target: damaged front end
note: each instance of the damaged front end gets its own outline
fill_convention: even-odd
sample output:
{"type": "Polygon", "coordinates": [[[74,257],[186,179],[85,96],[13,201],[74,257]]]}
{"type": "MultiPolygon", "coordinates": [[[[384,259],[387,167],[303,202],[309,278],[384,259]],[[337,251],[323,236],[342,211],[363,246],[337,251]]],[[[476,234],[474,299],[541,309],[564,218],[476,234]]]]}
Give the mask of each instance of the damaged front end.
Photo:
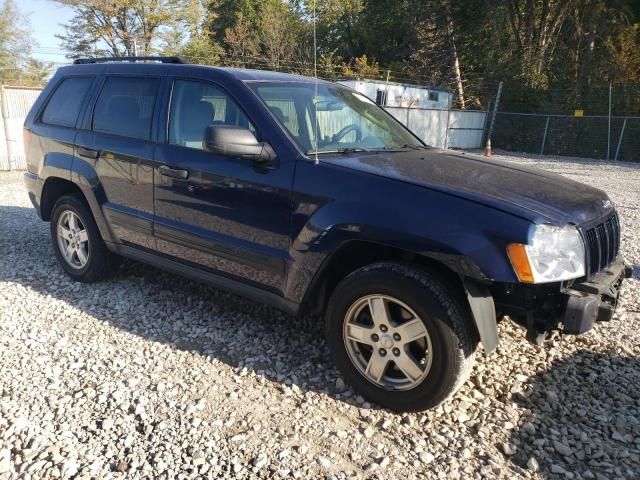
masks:
{"type": "Polygon", "coordinates": [[[606,268],[586,279],[579,281],[540,285],[507,284],[495,285],[492,290],[498,317],[508,316],[514,321],[526,329],[526,338],[532,343],[540,345],[551,331],[558,331],[564,334],[581,334],[591,330],[596,322],[602,322],[611,320],[617,305],[623,280],[630,277],[632,273],[631,268],[624,264],[623,258],[618,258],[606,268]]]}

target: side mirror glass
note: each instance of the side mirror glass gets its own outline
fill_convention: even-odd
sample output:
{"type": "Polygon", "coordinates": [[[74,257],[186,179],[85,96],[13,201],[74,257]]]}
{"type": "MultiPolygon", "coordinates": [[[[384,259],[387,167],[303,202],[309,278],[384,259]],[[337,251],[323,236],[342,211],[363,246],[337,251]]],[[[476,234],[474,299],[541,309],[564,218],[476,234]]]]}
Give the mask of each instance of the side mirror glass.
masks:
{"type": "Polygon", "coordinates": [[[235,126],[219,125],[210,125],[206,127],[203,143],[203,149],[208,152],[215,154],[234,157],[249,159],[259,163],[266,163],[275,160],[275,153],[267,142],[259,142],[251,131],[245,128],[235,126]]]}

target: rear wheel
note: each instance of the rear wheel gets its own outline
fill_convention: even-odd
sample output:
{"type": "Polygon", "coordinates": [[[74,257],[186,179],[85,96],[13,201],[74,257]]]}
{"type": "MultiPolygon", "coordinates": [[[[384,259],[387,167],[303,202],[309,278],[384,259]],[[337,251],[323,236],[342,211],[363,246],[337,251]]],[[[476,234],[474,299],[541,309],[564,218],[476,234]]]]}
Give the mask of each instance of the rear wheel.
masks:
{"type": "Polygon", "coordinates": [[[101,237],[94,219],[86,204],[77,195],[68,195],[60,198],[54,206],[51,218],[51,236],[55,254],[58,261],[61,266],[69,276],[78,281],[89,282],[99,281],[107,276],[114,265],[114,255],[110,253],[101,237]]]}
{"type": "Polygon", "coordinates": [[[328,344],[337,366],[345,377],[359,393],[381,405],[398,411],[414,411],[434,407],[454,393],[465,382],[473,362],[473,354],[476,344],[465,309],[457,302],[456,297],[442,281],[427,273],[401,264],[380,263],[365,267],[351,274],[340,283],[332,295],[327,312],[326,333],[328,344]]]}

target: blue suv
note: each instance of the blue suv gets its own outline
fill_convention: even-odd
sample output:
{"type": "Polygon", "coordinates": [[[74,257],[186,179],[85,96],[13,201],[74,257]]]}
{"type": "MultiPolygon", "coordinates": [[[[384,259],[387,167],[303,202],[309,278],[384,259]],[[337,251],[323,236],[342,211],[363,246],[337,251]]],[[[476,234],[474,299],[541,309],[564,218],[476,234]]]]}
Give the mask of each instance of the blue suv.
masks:
{"type": "Polygon", "coordinates": [[[90,282],[105,278],[121,255],[193,278],[299,315],[324,314],[327,341],[338,369],[357,391],[382,406],[403,411],[431,408],[451,396],[467,378],[478,343],[489,353],[498,345],[497,323],[507,317],[525,327],[527,339],[539,344],[551,330],[580,334],[613,316],[623,278],[631,273],[619,255],[620,225],[615,208],[604,192],[556,175],[468,154],[432,149],[364,95],[335,83],[281,73],[189,65],[174,57],[82,59],[58,70],[33,107],[24,125],[28,170],[24,180],[39,218],[50,222],[53,248],[61,267],[75,280],[90,282]]]}

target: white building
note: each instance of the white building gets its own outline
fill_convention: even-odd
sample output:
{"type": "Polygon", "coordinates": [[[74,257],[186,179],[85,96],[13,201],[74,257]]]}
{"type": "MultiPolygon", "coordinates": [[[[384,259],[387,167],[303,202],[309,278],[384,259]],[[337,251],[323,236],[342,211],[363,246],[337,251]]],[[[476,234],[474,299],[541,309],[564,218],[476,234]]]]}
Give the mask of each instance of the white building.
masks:
{"type": "Polygon", "coordinates": [[[441,109],[445,110],[450,109],[452,100],[453,94],[450,90],[427,86],[420,86],[390,82],[386,82],[382,80],[345,79],[337,82],[355,90],[363,94],[381,106],[394,107],[435,109],[441,109]]]}

